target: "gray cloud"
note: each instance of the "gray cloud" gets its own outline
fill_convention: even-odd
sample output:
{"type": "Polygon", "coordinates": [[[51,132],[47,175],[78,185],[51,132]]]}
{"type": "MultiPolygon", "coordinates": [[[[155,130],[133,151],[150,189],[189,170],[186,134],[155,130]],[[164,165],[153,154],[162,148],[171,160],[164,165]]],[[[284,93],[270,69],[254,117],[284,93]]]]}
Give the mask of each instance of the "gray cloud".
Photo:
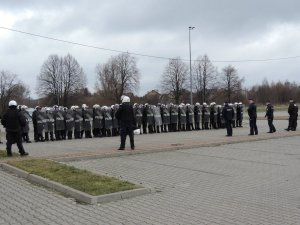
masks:
{"type": "MultiPolygon", "coordinates": [[[[102,47],[168,57],[180,56],[188,60],[188,25],[197,27],[192,32],[192,52],[193,58],[206,53],[212,60],[229,60],[273,58],[300,55],[300,16],[299,12],[300,2],[295,0],[284,1],[280,0],[255,0],[251,1],[229,0],[219,1],[189,0],[185,1],[179,0],[146,0],[142,1],[132,0],[120,0],[60,1],[56,0],[48,1],[1,1],[1,7],[0,11],[9,14],[15,19],[11,28],[102,47]]],[[[0,30],[0,45],[1,69],[9,70],[15,73],[34,90],[36,77],[42,64],[50,54],[65,55],[69,52],[79,61],[88,77],[89,87],[93,88],[95,80],[95,67],[97,63],[102,63],[115,53],[96,50],[32,37],[0,30]]],[[[298,74],[299,68],[297,59],[269,62],[232,63],[246,80],[245,86],[249,86],[259,82],[265,77],[273,81],[289,79],[299,82],[298,74]]],[[[144,94],[148,90],[159,87],[159,81],[167,61],[163,60],[137,57],[140,70],[142,75],[140,94],[144,94]]],[[[214,63],[220,69],[229,63],[214,63]]],[[[5,21],[0,22],[0,26],[4,26],[5,21]]]]}

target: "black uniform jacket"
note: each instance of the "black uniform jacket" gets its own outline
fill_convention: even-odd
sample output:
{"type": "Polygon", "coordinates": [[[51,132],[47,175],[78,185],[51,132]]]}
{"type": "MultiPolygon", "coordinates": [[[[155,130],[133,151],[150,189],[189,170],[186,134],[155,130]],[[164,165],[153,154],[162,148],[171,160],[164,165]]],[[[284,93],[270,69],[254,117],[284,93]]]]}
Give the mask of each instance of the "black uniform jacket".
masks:
{"type": "Polygon", "coordinates": [[[257,114],[256,105],[253,103],[251,103],[248,108],[248,114],[250,119],[252,119],[257,118],[257,114]]]}
{"type": "Polygon", "coordinates": [[[272,105],[270,104],[268,104],[266,109],[266,113],[265,117],[267,117],[269,119],[273,119],[274,115],[274,109],[272,105]]]}
{"type": "Polygon", "coordinates": [[[3,116],[1,121],[2,125],[6,128],[6,131],[13,132],[21,132],[22,126],[23,128],[26,124],[26,119],[20,111],[19,112],[16,108],[14,109],[8,109],[6,113],[3,116]]]}
{"type": "Polygon", "coordinates": [[[122,103],[119,108],[117,112],[116,113],[116,117],[120,122],[121,126],[124,125],[135,125],[135,119],[134,115],[133,106],[129,103],[122,103]]]}
{"type": "Polygon", "coordinates": [[[223,118],[225,121],[229,121],[233,119],[234,115],[234,111],[232,107],[227,105],[225,105],[222,111],[222,114],[223,118]]]}

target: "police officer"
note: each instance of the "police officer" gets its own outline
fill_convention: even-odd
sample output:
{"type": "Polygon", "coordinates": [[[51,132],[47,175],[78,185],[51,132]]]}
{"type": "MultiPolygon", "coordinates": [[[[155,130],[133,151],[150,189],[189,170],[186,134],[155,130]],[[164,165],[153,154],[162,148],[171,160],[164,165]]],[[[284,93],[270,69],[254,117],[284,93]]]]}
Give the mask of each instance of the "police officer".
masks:
{"type": "Polygon", "coordinates": [[[6,128],[7,150],[7,156],[11,158],[12,154],[11,147],[13,143],[16,143],[19,150],[20,155],[23,156],[27,156],[28,154],[24,149],[22,143],[22,127],[26,126],[26,121],[25,117],[21,114],[21,112],[17,110],[17,105],[16,101],[12,100],[9,103],[9,108],[5,114],[3,116],[1,121],[2,125],[6,128]]]}
{"type": "Polygon", "coordinates": [[[227,128],[227,136],[232,136],[233,131],[232,128],[232,124],[234,115],[234,111],[233,107],[228,104],[228,102],[225,102],[224,105],[224,107],[222,111],[222,115],[225,122],[226,130],[227,128]]]}
{"type": "Polygon", "coordinates": [[[134,117],[133,107],[130,103],[130,98],[126,96],[125,95],[122,99],[122,103],[116,113],[116,117],[120,122],[120,126],[121,142],[120,146],[118,150],[125,150],[126,136],[129,135],[131,148],[133,151],[135,147],[134,142],[134,135],[133,131],[136,123],[134,117]]]}
{"type": "Polygon", "coordinates": [[[267,133],[271,133],[276,132],[276,129],[274,125],[273,126],[274,113],[274,109],[272,105],[269,100],[266,103],[267,107],[266,108],[266,113],[265,118],[266,116],[268,120],[269,132],[267,133]]]}
{"type": "Polygon", "coordinates": [[[298,112],[298,107],[295,103],[293,99],[290,99],[290,103],[288,108],[289,118],[289,124],[287,129],[284,130],[291,131],[289,130],[293,131],[296,131],[297,124],[298,112]]]}
{"type": "Polygon", "coordinates": [[[258,133],[257,124],[256,126],[257,114],[257,109],[253,99],[249,99],[248,115],[249,115],[250,132],[249,136],[250,135],[255,135],[253,134],[257,135],[258,133]]]}

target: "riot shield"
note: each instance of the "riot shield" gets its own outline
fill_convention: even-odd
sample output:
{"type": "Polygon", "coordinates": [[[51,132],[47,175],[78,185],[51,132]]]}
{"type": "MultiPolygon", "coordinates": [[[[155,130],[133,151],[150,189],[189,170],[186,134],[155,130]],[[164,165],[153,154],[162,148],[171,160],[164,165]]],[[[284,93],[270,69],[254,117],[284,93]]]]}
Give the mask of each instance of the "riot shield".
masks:
{"type": "Polygon", "coordinates": [[[77,132],[79,132],[83,130],[83,123],[82,110],[80,109],[75,109],[77,110],[73,110],[74,126],[74,130],[77,132]]]}
{"type": "Polygon", "coordinates": [[[170,123],[173,124],[177,124],[178,122],[178,110],[177,106],[173,105],[171,105],[170,108],[170,123]]]}
{"type": "Polygon", "coordinates": [[[92,129],[93,113],[92,109],[86,109],[82,111],[83,123],[83,127],[85,131],[88,131],[92,129]]]}
{"type": "Polygon", "coordinates": [[[152,111],[153,109],[154,115],[155,125],[157,126],[161,126],[162,124],[162,120],[160,112],[160,108],[155,106],[152,106],[152,111]]]}
{"type": "Polygon", "coordinates": [[[186,107],[185,106],[181,106],[179,107],[180,121],[181,126],[182,125],[186,124],[186,107]]]}
{"type": "Polygon", "coordinates": [[[67,110],[66,112],[65,110],[65,115],[66,129],[69,131],[73,131],[73,129],[75,125],[75,123],[73,115],[73,111],[71,110],[67,110]]]}
{"type": "Polygon", "coordinates": [[[93,115],[93,128],[96,129],[100,129],[98,128],[102,129],[103,127],[103,122],[102,124],[103,119],[103,115],[102,114],[101,109],[97,108],[95,110],[94,108],[93,115]]]}

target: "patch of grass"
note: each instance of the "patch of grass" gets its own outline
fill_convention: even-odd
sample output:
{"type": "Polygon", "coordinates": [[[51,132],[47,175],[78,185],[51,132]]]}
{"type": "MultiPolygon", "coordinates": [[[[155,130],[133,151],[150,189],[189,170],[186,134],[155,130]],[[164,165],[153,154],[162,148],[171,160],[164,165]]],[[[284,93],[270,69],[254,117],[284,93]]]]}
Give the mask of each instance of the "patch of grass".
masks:
{"type": "MultiPolygon", "coordinates": [[[[8,158],[7,155],[7,151],[5,150],[0,150],[0,159],[7,158],[8,158]]],[[[19,154],[13,153],[13,156],[19,156],[19,154]]]]}
{"type": "MultiPolygon", "coordinates": [[[[281,111],[287,111],[288,109],[288,105],[275,105],[274,108],[275,112],[278,111],[276,112],[281,111]]],[[[257,112],[265,112],[266,110],[266,105],[258,105],[257,108],[257,112]]]]}
{"type": "Polygon", "coordinates": [[[30,159],[32,160],[13,161],[7,162],[11,165],[31,173],[65,185],[86,193],[96,196],[99,195],[117,192],[134,189],[138,187],[136,185],[126,181],[122,181],[116,178],[99,175],[97,175],[85,170],[78,169],[72,166],[69,166],[59,163],[43,159],[30,159]]]}

